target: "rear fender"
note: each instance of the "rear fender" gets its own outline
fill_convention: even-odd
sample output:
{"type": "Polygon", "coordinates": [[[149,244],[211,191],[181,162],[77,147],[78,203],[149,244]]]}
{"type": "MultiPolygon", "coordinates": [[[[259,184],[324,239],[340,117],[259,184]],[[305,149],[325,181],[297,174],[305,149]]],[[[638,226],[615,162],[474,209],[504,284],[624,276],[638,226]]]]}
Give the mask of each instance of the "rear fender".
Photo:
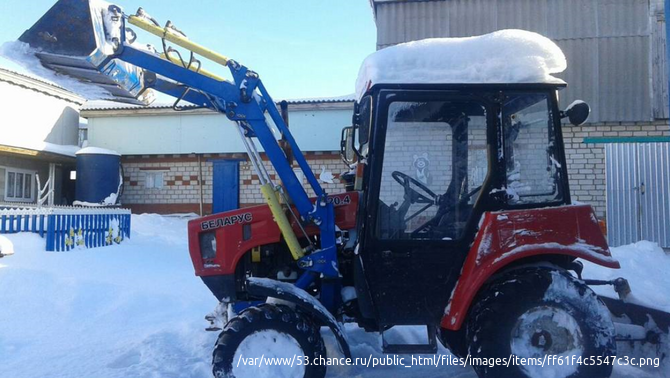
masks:
{"type": "Polygon", "coordinates": [[[566,206],[538,209],[515,210],[485,213],[478,232],[468,254],[459,279],[453,291],[440,326],[450,330],[458,330],[462,325],[473,300],[487,280],[496,273],[513,263],[518,263],[525,259],[534,258],[536,262],[538,256],[553,256],[560,255],[583,259],[607,267],[616,269],[620,268],[619,262],[612,258],[606,241],[591,207],[587,205],[566,206]]]}
{"type": "Polygon", "coordinates": [[[247,281],[247,292],[254,296],[261,297],[267,297],[280,299],[294,304],[304,311],[308,313],[322,325],[328,326],[334,334],[343,353],[346,358],[351,358],[351,354],[349,346],[346,340],[344,331],[333,315],[316,299],[305,291],[291,284],[266,278],[260,278],[250,277],[247,281]]]}

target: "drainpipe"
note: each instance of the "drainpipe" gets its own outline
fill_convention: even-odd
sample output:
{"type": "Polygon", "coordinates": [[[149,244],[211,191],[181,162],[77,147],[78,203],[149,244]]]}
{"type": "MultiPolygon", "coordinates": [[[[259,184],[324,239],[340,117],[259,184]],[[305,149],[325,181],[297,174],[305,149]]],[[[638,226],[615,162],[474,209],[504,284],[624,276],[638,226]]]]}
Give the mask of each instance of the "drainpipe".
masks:
{"type": "MultiPolygon", "coordinates": [[[[290,145],[283,135],[282,135],[278,143],[279,143],[280,147],[283,151],[287,159],[289,166],[293,167],[293,163],[294,159],[292,150],[290,145]]],[[[280,102],[280,113],[283,120],[285,124],[287,129],[289,128],[289,121],[288,102],[284,100],[280,102]]],[[[290,197],[287,197],[288,203],[292,203],[290,197]]],[[[280,184],[283,186],[283,183],[280,184]]]]}
{"type": "MultiPolygon", "coordinates": [[[[287,158],[289,165],[293,166],[293,154],[290,146],[288,142],[283,135],[282,136],[279,142],[281,148],[284,152],[287,158]]],[[[288,102],[284,100],[280,102],[280,113],[283,120],[287,128],[289,127],[289,121],[288,102]]]]}
{"type": "Polygon", "coordinates": [[[201,154],[196,154],[198,159],[198,165],[199,173],[198,177],[199,189],[199,215],[202,216],[204,215],[203,210],[203,180],[202,167],[201,154]]]}

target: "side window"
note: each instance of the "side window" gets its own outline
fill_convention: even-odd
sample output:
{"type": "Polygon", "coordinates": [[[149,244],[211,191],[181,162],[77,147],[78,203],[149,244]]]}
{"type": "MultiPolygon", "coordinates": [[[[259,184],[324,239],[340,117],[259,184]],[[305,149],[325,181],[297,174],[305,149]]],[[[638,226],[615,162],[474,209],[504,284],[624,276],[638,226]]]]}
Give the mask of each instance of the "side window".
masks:
{"type": "Polygon", "coordinates": [[[5,184],[4,199],[5,201],[24,202],[31,202],[35,200],[35,195],[33,187],[33,183],[35,172],[11,168],[6,168],[4,179],[5,184]]]}
{"type": "Polygon", "coordinates": [[[546,94],[516,94],[508,97],[503,109],[503,127],[505,135],[505,154],[508,198],[509,204],[539,203],[556,201],[560,199],[559,182],[560,166],[554,156],[554,130],[548,100],[546,94]]]}
{"type": "Polygon", "coordinates": [[[482,184],[488,172],[486,133],[486,112],[484,106],[468,100],[454,101],[406,102],[394,102],[389,105],[380,190],[376,234],[382,239],[411,239],[450,240],[460,238],[482,184]]]}
{"type": "Polygon", "coordinates": [[[164,171],[145,171],[145,188],[150,189],[163,189],[164,183],[164,171]]]}

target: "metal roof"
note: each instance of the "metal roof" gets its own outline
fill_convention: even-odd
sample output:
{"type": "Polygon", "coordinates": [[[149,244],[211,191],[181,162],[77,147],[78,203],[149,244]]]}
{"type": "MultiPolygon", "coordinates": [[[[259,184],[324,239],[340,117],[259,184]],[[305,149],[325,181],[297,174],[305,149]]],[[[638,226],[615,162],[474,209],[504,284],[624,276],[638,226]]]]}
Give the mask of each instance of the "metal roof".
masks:
{"type": "Polygon", "coordinates": [[[84,103],[85,99],[66,89],[50,82],[45,81],[30,75],[20,73],[0,67],[0,81],[9,83],[9,84],[36,91],[46,95],[54,97],[80,105],[84,103]]]}
{"type": "MultiPolygon", "coordinates": [[[[84,111],[110,111],[139,110],[143,109],[150,110],[159,110],[172,109],[174,103],[157,103],[147,106],[142,106],[109,101],[88,101],[83,106],[81,110],[84,111]]],[[[288,105],[317,104],[333,104],[355,102],[354,94],[344,96],[312,98],[292,99],[285,100],[290,104],[288,105]]],[[[187,105],[180,108],[187,110],[192,109],[194,110],[200,108],[194,105],[187,105]]]]}

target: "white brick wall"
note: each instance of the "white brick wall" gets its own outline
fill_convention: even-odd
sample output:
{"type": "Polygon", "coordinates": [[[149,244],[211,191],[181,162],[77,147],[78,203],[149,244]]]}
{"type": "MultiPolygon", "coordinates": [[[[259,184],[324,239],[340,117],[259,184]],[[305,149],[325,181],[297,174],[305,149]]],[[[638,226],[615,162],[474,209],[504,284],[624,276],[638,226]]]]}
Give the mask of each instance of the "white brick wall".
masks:
{"type": "MultiPolygon", "coordinates": [[[[123,162],[125,181],[124,193],[122,197],[123,203],[132,204],[198,204],[200,199],[200,191],[198,178],[199,172],[197,159],[196,155],[158,155],[152,156],[135,157],[131,159],[125,158],[123,162]],[[146,188],[146,172],[163,171],[164,179],[162,189],[146,188]],[[155,161],[166,158],[171,161],[155,161]]],[[[321,183],[322,187],[329,193],[337,193],[345,190],[339,179],[339,174],[347,169],[337,153],[309,154],[308,161],[318,178],[323,167],[334,175],[333,183],[321,183]]],[[[244,205],[264,203],[260,191],[260,182],[249,162],[241,160],[239,168],[240,176],[240,204],[244,205]]],[[[202,159],[203,189],[204,204],[212,204],[212,197],[213,163],[207,160],[213,158],[222,158],[206,154],[202,159]]],[[[279,183],[276,173],[269,161],[264,161],[265,167],[275,182],[279,183]]],[[[307,188],[310,196],[315,194],[305,179],[302,184],[307,188]]]]}
{"type": "Polygon", "coordinates": [[[589,144],[583,143],[584,138],[591,137],[639,137],[670,136],[670,128],[666,119],[662,121],[626,123],[610,123],[586,124],[578,127],[563,125],[563,134],[566,151],[567,166],[569,175],[572,200],[591,204],[594,208],[598,217],[602,219],[606,219],[606,188],[604,144],[589,144]]]}

